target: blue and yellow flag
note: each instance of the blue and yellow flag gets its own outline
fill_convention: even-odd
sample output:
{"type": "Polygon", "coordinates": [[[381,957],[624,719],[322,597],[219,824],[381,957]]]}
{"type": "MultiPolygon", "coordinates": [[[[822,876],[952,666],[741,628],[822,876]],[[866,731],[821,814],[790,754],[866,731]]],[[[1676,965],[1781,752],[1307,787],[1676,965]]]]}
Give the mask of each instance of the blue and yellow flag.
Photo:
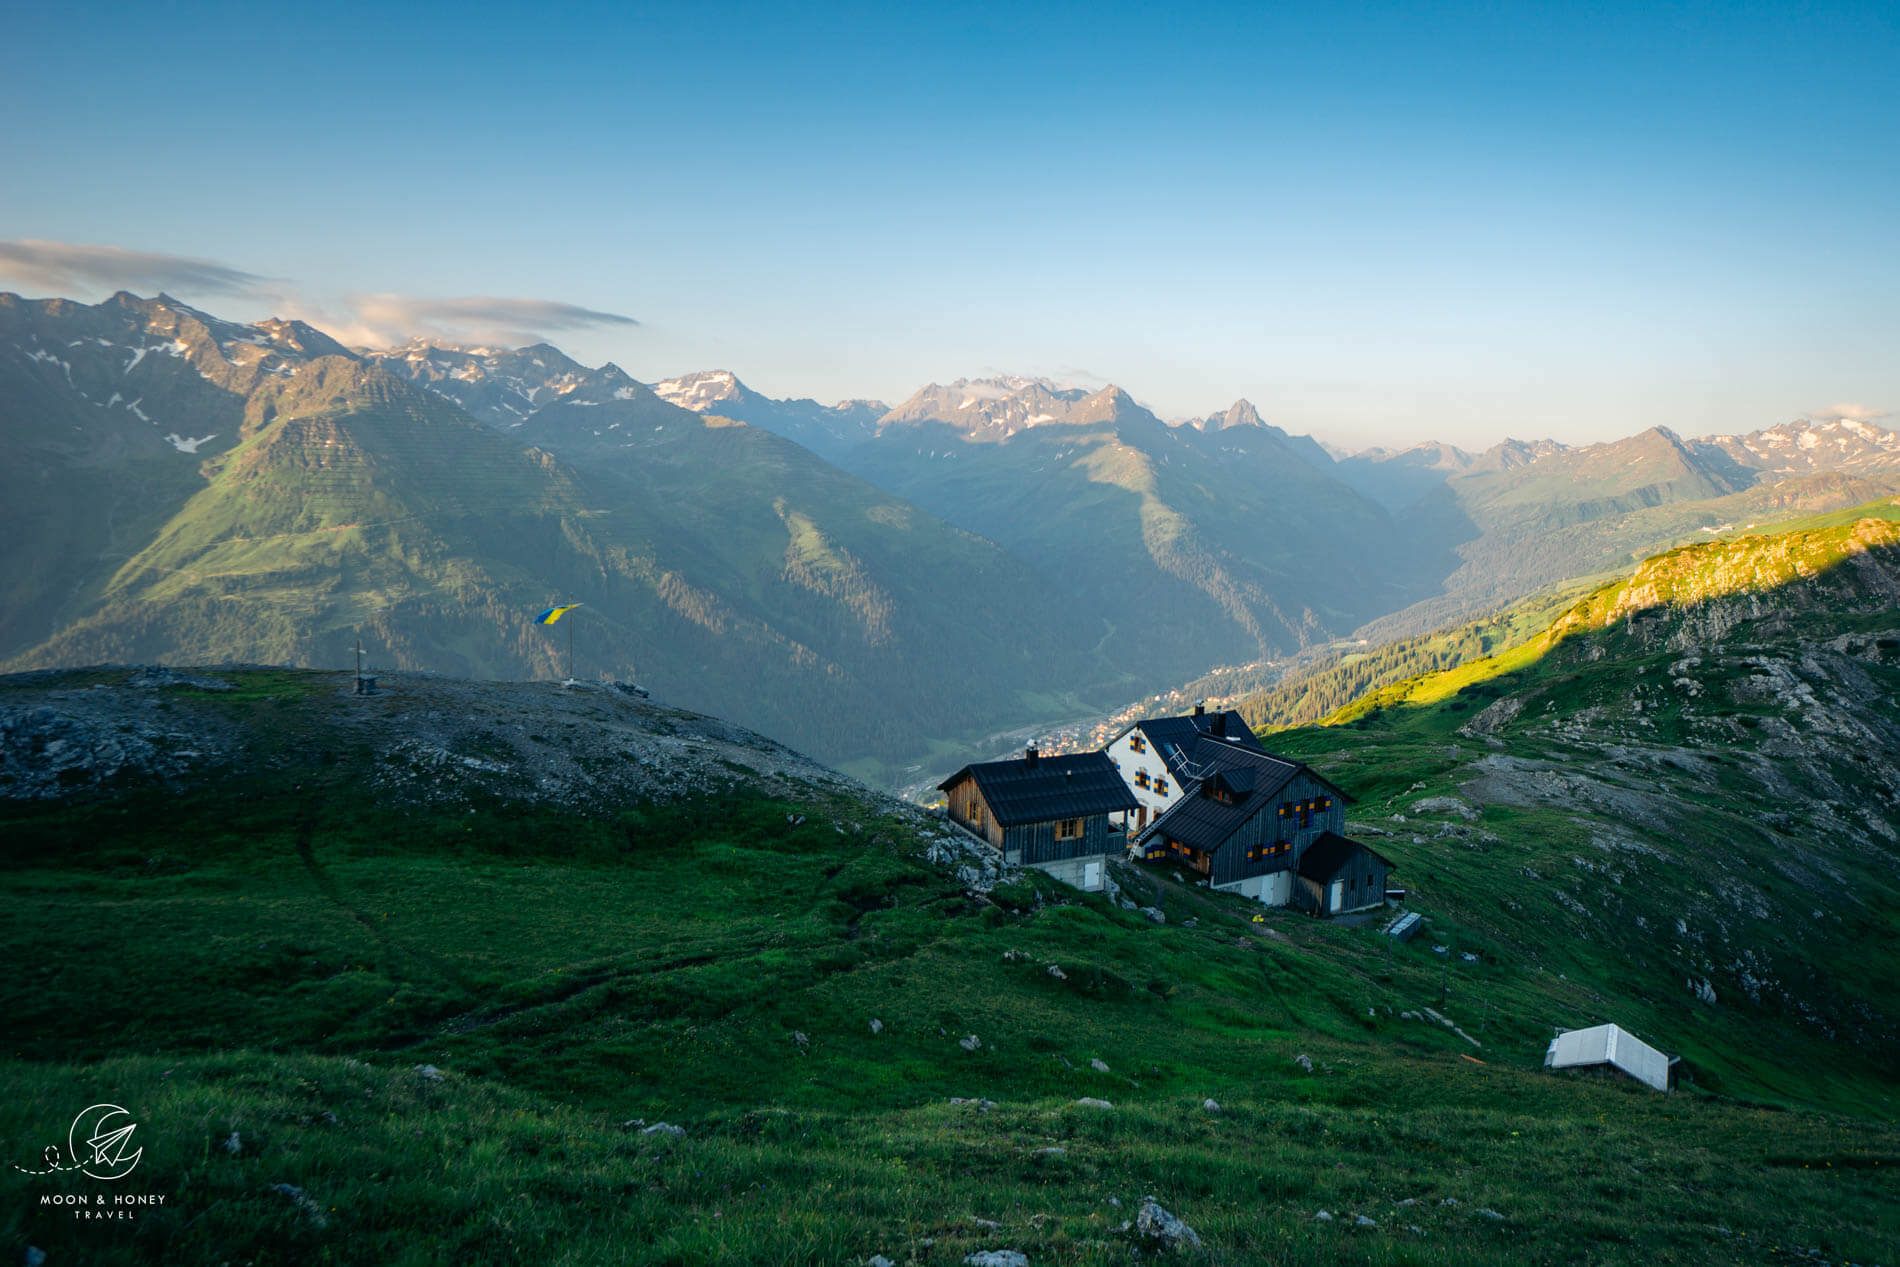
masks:
{"type": "Polygon", "coordinates": [[[564,614],[583,604],[576,603],[568,605],[551,607],[540,613],[535,619],[535,623],[543,625],[552,625],[564,614]]]}

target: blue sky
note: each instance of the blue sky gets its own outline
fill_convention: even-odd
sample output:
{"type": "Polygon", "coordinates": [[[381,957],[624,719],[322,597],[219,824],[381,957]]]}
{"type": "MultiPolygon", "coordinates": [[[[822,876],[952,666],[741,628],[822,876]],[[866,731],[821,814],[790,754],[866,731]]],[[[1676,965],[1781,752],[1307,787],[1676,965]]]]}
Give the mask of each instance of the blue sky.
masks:
{"type": "MultiPolygon", "coordinates": [[[[1748,5],[1017,6],[703,6],[238,7],[148,4],[14,7],[1,42],[0,239],[124,248],[129,282],[165,276],[162,256],[213,262],[264,281],[186,275],[178,297],[235,317],[291,310],[363,335],[458,330],[431,301],[473,296],[544,300],[638,319],[638,326],[497,305],[494,332],[544,333],[584,361],[613,360],[643,379],[721,366],[774,395],[904,397],[924,382],[1007,370],[1122,386],[1166,416],[1208,413],[1246,395],[1275,423],[1341,444],[1608,438],[1660,423],[1688,434],[1752,429],[1816,411],[1884,415],[1900,401],[1900,6],[1748,5]]],[[[16,247],[0,286],[93,298],[114,288],[110,266],[71,274],[16,247]]]]}

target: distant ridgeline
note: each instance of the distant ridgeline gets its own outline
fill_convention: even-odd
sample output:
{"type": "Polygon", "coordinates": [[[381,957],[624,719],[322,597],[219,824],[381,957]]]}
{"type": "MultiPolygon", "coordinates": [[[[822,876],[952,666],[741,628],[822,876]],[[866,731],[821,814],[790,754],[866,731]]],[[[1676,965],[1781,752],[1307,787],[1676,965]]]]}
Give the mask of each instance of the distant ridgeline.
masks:
{"type": "Polygon", "coordinates": [[[350,349],[300,321],[228,322],[170,299],[120,294],[97,306],[0,294],[0,494],[13,536],[0,572],[0,668],[143,661],[340,665],[360,634],[376,667],[515,679],[563,672],[565,640],[528,619],[552,603],[583,603],[572,628],[579,676],[638,679],[668,699],[740,719],[886,784],[904,781],[927,756],[1010,729],[1072,720],[1225,665],[1277,661],[1356,631],[1416,632],[1718,528],[1804,509],[1833,509],[1900,487],[1900,435],[1854,421],[1793,424],[1733,440],[1685,441],[1663,431],[1585,449],[1511,442],[1475,457],[1441,445],[1335,461],[1317,443],[1272,426],[1244,401],[1213,417],[1169,425],[1114,386],[1091,391],[1017,377],[931,385],[900,405],[772,400],[720,371],[645,386],[613,364],[589,369],[551,347],[350,349]]]}

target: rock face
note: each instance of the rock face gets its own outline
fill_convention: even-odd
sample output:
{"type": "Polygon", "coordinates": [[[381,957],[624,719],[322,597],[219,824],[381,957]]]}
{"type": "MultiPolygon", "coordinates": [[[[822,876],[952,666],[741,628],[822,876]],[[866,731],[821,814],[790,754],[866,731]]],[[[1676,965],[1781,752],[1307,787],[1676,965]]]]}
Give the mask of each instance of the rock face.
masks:
{"type": "Polygon", "coordinates": [[[80,698],[81,707],[58,707],[48,703],[0,704],[0,797],[23,800],[44,800],[93,791],[123,779],[140,778],[174,785],[182,776],[216,761],[230,728],[213,726],[210,733],[179,730],[152,708],[153,698],[142,691],[126,700],[121,710],[104,710],[93,697],[105,693],[86,690],[80,698]]]}
{"type": "Polygon", "coordinates": [[[1146,1197],[1138,1213],[1135,1230],[1138,1237],[1165,1251],[1184,1249],[1198,1249],[1202,1246],[1201,1238],[1188,1224],[1159,1205],[1153,1197],[1146,1197]]]}
{"type": "Polygon", "coordinates": [[[963,1261],[966,1267],[1029,1267],[1029,1260],[1026,1254],[1015,1250],[1004,1249],[978,1251],[966,1256],[963,1261]]]}
{"type": "Polygon", "coordinates": [[[1467,737],[1484,737],[1491,736],[1518,716],[1524,706],[1522,700],[1515,698],[1503,698],[1488,706],[1458,731],[1467,737]]]}
{"type": "MultiPolygon", "coordinates": [[[[837,788],[926,824],[923,811],[871,791],[776,742],[718,719],[675,709],[597,683],[565,688],[546,682],[475,682],[410,673],[381,673],[377,696],[352,697],[350,673],[269,671],[269,725],[295,728],[319,747],[368,753],[364,782],[379,795],[437,807],[455,807],[496,796],[583,810],[635,800],[667,800],[749,784],[769,795],[804,801],[807,787],[837,788]]],[[[175,788],[233,766],[249,770],[261,765],[249,719],[231,689],[256,681],[247,669],[219,670],[216,676],[165,669],[45,670],[0,677],[0,799],[51,799],[137,781],[175,788]]]]}

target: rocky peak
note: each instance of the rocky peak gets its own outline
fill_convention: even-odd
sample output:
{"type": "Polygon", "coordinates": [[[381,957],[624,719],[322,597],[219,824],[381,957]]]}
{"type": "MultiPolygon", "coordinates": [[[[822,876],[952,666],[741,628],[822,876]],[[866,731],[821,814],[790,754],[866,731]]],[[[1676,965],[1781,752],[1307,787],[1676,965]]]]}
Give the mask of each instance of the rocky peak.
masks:
{"type": "Polygon", "coordinates": [[[738,400],[750,395],[750,390],[728,369],[696,372],[654,384],[652,389],[656,395],[672,404],[697,412],[705,412],[718,403],[738,400]]]}

